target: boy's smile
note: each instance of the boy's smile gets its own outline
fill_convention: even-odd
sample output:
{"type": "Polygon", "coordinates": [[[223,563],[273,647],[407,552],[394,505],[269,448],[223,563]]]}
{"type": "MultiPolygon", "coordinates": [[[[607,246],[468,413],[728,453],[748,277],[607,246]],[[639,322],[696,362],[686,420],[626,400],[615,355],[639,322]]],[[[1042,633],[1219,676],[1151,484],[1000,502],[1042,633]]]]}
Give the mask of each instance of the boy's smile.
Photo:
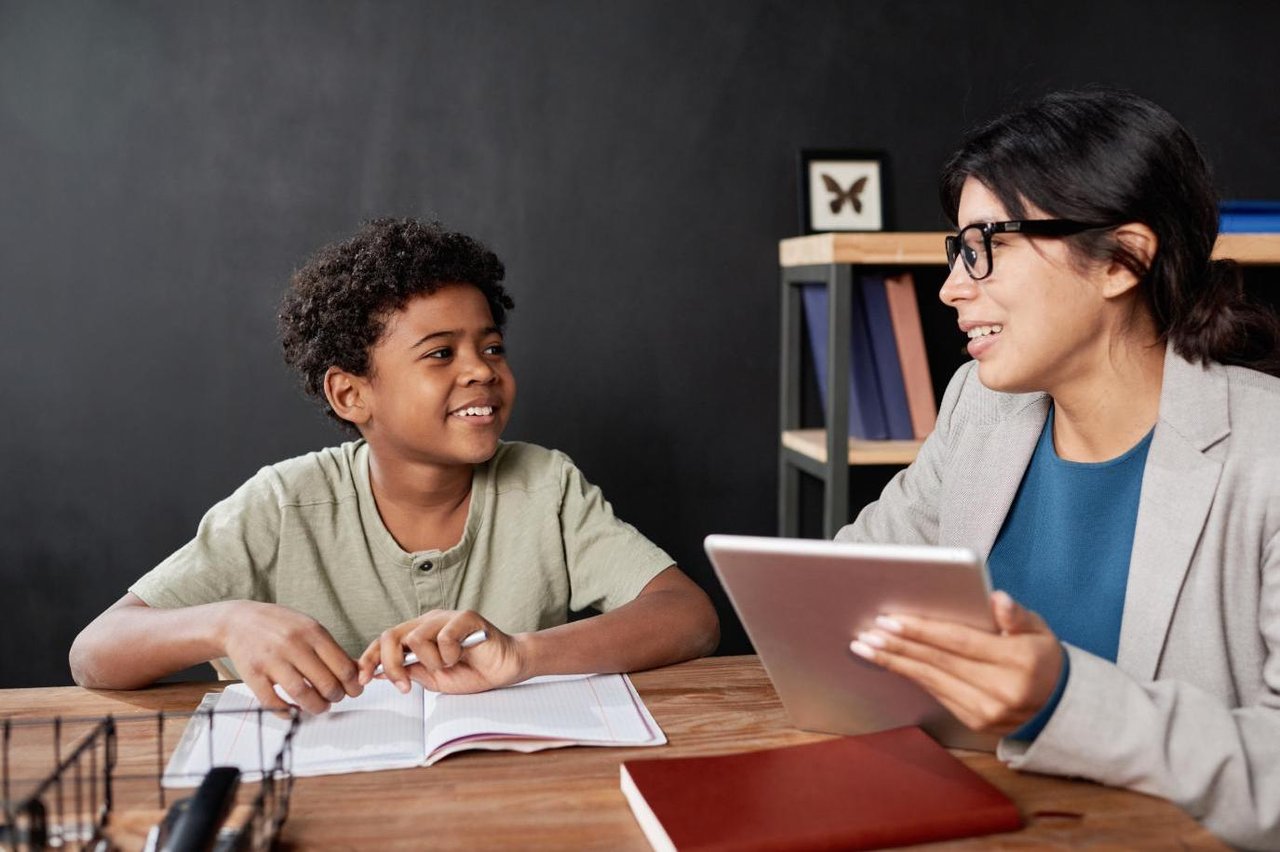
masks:
{"type": "Polygon", "coordinates": [[[480,290],[468,284],[448,284],[434,293],[414,297],[388,320],[383,335],[370,351],[370,374],[359,381],[363,420],[356,424],[380,458],[436,465],[472,465],[486,461],[496,452],[499,438],[509,418],[516,385],[505,355],[502,332],[496,327],[487,300],[480,290]]]}

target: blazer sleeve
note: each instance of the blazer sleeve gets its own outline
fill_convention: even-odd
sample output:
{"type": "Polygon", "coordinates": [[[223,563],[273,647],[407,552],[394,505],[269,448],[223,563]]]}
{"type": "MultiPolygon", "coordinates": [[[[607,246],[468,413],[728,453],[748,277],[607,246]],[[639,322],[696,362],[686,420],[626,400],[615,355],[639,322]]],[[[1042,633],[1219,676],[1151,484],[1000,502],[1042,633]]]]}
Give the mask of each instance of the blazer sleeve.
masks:
{"type": "Polygon", "coordinates": [[[876,501],[863,508],[854,522],[837,531],[835,540],[851,542],[918,544],[938,544],[939,510],[943,476],[963,420],[959,415],[966,388],[971,380],[976,383],[975,362],[968,362],[953,376],[943,397],[934,431],[926,438],[914,462],[894,476],[876,501]]]}
{"type": "Polygon", "coordinates": [[[1231,709],[1222,698],[1179,680],[1137,681],[1112,663],[1068,645],[1071,674],[1059,706],[1036,740],[1028,744],[1002,739],[998,755],[1015,769],[1074,776],[1159,796],[1174,802],[1229,844],[1246,848],[1280,849],[1280,531],[1265,546],[1259,614],[1266,657],[1262,672],[1266,689],[1254,703],[1231,709]]]}

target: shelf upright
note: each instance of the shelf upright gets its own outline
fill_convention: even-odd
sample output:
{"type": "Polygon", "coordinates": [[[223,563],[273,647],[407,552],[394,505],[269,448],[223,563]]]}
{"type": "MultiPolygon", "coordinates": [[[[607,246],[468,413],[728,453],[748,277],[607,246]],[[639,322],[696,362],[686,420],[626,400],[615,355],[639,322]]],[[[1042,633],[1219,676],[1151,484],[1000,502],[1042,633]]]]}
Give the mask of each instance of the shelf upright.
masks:
{"type": "MultiPolygon", "coordinates": [[[[781,434],[785,436],[801,430],[802,332],[801,284],[824,282],[829,289],[827,372],[829,385],[826,397],[825,423],[830,424],[848,424],[850,331],[852,312],[852,267],[848,264],[829,263],[824,265],[782,266],[782,355],[780,389],[781,434]]],[[[802,470],[824,481],[823,530],[830,538],[848,519],[848,465],[843,463],[848,448],[845,429],[825,429],[825,462],[813,455],[784,445],[780,445],[778,514],[780,535],[796,537],[799,527],[799,475],[802,470]]]]}

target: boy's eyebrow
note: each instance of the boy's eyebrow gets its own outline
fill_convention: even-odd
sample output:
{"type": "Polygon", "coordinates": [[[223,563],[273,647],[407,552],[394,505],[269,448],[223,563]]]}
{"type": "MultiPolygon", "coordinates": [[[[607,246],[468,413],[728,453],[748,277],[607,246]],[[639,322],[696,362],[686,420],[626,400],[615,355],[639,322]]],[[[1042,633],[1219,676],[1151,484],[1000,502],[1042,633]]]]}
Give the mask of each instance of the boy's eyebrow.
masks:
{"type": "MultiPolygon", "coordinates": [[[[444,330],[429,333],[413,344],[409,349],[415,349],[421,346],[425,343],[435,338],[455,338],[463,333],[458,330],[444,330]]],[[[481,336],[487,336],[493,334],[502,334],[502,330],[496,326],[488,326],[481,330],[481,336]]]]}
{"type": "Polygon", "coordinates": [[[415,349],[427,342],[435,338],[452,338],[457,336],[459,332],[451,330],[446,330],[428,333],[412,345],[409,349],[415,349]]]}

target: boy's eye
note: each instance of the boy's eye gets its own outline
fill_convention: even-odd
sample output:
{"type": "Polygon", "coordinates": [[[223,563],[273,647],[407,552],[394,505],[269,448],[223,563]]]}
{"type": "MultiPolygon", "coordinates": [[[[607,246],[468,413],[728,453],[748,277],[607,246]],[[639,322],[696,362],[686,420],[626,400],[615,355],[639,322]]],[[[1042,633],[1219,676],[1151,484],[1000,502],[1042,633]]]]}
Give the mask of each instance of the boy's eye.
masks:
{"type": "Polygon", "coordinates": [[[501,343],[494,343],[484,349],[487,354],[498,355],[504,355],[506,352],[505,344],[501,343]]]}
{"type": "Polygon", "coordinates": [[[446,359],[452,357],[454,351],[449,347],[442,347],[442,348],[430,351],[424,354],[423,358],[446,359]]]}

